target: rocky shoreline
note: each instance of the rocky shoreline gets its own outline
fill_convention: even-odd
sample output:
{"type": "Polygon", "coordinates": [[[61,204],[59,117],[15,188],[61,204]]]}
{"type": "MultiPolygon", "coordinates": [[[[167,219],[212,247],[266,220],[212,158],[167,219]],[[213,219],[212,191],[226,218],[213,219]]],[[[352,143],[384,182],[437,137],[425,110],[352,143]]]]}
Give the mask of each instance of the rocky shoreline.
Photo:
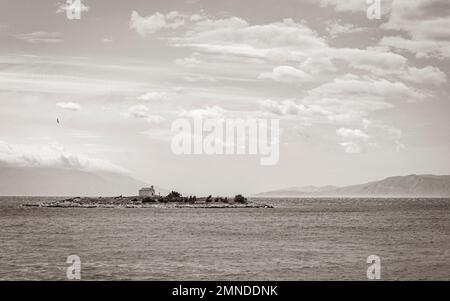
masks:
{"type": "Polygon", "coordinates": [[[168,196],[140,197],[136,196],[126,197],[122,196],[112,197],[77,197],[54,201],[47,201],[36,203],[25,204],[21,206],[28,207],[61,208],[274,208],[270,205],[257,203],[249,201],[241,196],[237,196],[234,198],[211,197],[211,196],[203,198],[174,196],[168,196]]]}

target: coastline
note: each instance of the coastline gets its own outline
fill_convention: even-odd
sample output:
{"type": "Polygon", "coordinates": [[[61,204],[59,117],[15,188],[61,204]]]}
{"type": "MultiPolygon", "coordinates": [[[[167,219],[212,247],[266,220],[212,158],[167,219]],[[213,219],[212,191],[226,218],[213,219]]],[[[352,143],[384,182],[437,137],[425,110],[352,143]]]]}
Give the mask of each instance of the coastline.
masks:
{"type": "Polygon", "coordinates": [[[21,205],[24,207],[60,208],[83,208],[87,209],[92,208],[275,208],[271,205],[258,203],[250,201],[246,199],[238,201],[231,199],[218,197],[214,198],[211,197],[199,198],[192,202],[192,198],[180,197],[176,198],[164,197],[142,197],[134,196],[128,197],[118,196],[116,197],[78,197],[52,201],[45,201],[37,203],[29,203],[21,205]]]}

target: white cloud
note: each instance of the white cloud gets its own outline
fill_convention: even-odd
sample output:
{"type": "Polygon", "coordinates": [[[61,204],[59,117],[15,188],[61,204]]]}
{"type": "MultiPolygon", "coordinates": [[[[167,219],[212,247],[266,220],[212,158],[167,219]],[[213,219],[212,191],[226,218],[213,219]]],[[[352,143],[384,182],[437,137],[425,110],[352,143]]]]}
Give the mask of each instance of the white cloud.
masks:
{"type": "Polygon", "coordinates": [[[144,105],[136,105],[131,107],[123,114],[128,117],[139,118],[147,118],[149,114],[149,108],[144,105]]]}
{"type": "Polygon", "coordinates": [[[283,116],[286,115],[297,115],[300,111],[305,109],[305,105],[298,104],[291,100],[286,100],[279,102],[268,99],[259,101],[262,110],[274,114],[283,116]]]}
{"type": "MultiPolygon", "coordinates": [[[[91,78],[88,76],[71,76],[58,74],[40,73],[36,70],[32,70],[28,72],[21,70],[17,72],[0,72],[0,90],[17,91],[37,93],[73,94],[89,95],[96,94],[107,94],[115,92],[120,93],[131,93],[142,89],[144,85],[136,82],[91,78]]],[[[22,65],[27,66],[26,63],[22,65]]]]}
{"type": "Polygon", "coordinates": [[[42,43],[59,43],[63,42],[62,35],[61,33],[57,32],[51,32],[37,31],[39,32],[34,32],[30,33],[22,34],[15,35],[15,37],[19,39],[33,44],[42,43]]]}
{"type": "Polygon", "coordinates": [[[226,110],[218,106],[206,106],[200,109],[195,109],[187,111],[186,110],[182,110],[179,114],[180,117],[197,118],[223,118],[225,113],[226,113],[226,110]]]}
{"type": "Polygon", "coordinates": [[[414,101],[426,99],[429,95],[425,92],[420,91],[405,84],[399,81],[393,82],[383,79],[375,79],[368,77],[360,77],[350,74],[348,74],[342,77],[337,78],[332,82],[324,84],[310,91],[309,94],[316,98],[325,98],[356,99],[361,99],[387,101],[414,101]]]}
{"type": "Polygon", "coordinates": [[[254,57],[270,57],[274,59],[286,59],[286,51],[290,51],[292,56],[305,56],[304,52],[325,47],[325,41],[318,37],[317,33],[312,30],[302,23],[295,22],[291,19],[286,19],[282,21],[263,25],[251,25],[246,21],[237,17],[232,17],[220,19],[213,19],[200,14],[195,17],[179,14],[175,12],[165,15],[159,13],[146,17],[141,17],[134,11],[129,25],[143,36],[151,35],[164,28],[183,29],[183,34],[168,39],[172,45],[177,46],[193,47],[203,51],[254,57]],[[166,19],[172,13],[176,14],[179,21],[176,26],[167,26],[166,19]]]}
{"type": "Polygon", "coordinates": [[[369,141],[370,140],[370,136],[361,130],[357,129],[339,128],[335,133],[345,141],[339,144],[344,148],[345,152],[350,153],[360,153],[366,149],[367,147],[371,145],[369,141]]]}
{"type": "Polygon", "coordinates": [[[218,80],[214,77],[209,75],[203,75],[205,74],[199,75],[201,74],[197,74],[193,75],[188,75],[183,77],[183,79],[189,82],[203,82],[201,81],[210,82],[215,82],[218,80]]]}
{"type": "Polygon", "coordinates": [[[86,5],[85,5],[83,0],[79,0],[79,6],[77,6],[77,2],[75,1],[72,2],[72,4],[64,3],[58,3],[58,7],[56,13],[65,13],[68,11],[80,10],[80,12],[86,12],[90,10],[90,7],[86,5]]]}
{"type": "Polygon", "coordinates": [[[193,56],[191,57],[189,57],[181,59],[176,59],[175,62],[178,65],[182,65],[180,66],[191,68],[197,66],[201,63],[200,60],[193,56]]]}
{"type": "Polygon", "coordinates": [[[133,11],[131,17],[130,24],[130,28],[136,30],[139,34],[143,36],[155,33],[163,29],[175,29],[181,26],[185,23],[185,16],[175,11],[167,14],[156,13],[156,14],[146,17],[142,17],[135,11],[133,11]]]}
{"type": "Polygon", "coordinates": [[[358,129],[339,128],[336,132],[340,137],[347,139],[355,139],[366,140],[370,139],[369,135],[368,135],[364,132],[358,129]]]}
{"type": "Polygon", "coordinates": [[[351,141],[341,142],[340,144],[344,149],[346,153],[357,154],[357,153],[361,153],[363,150],[363,149],[358,143],[351,141]]]}
{"type": "MultiPolygon", "coordinates": [[[[328,6],[333,7],[335,11],[340,12],[366,12],[369,6],[376,2],[374,1],[369,3],[365,0],[320,0],[320,4],[323,8],[328,6]]],[[[390,9],[393,1],[396,0],[380,0],[380,7],[383,13],[387,13],[390,9]]],[[[317,3],[319,0],[310,0],[310,2],[317,3]]],[[[398,0],[401,1],[405,1],[405,0],[398,0]]],[[[411,0],[406,0],[407,1],[411,0]]]]}
{"type": "Polygon", "coordinates": [[[447,82],[447,75],[440,70],[438,67],[428,66],[423,68],[409,67],[404,74],[401,75],[402,78],[408,81],[420,84],[439,85],[447,82]]]}
{"type": "Polygon", "coordinates": [[[166,93],[162,92],[148,92],[138,97],[139,100],[150,101],[154,101],[166,99],[167,97],[166,93]]]}
{"type": "Polygon", "coordinates": [[[396,49],[405,50],[413,53],[419,58],[435,57],[438,58],[450,58],[450,32],[448,29],[450,26],[450,2],[447,0],[423,0],[407,1],[395,0],[392,5],[389,21],[381,25],[382,29],[398,31],[406,34],[408,38],[398,35],[385,37],[380,41],[380,45],[388,46],[396,49]]]}
{"type": "Polygon", "coordinates": [[[331,57],[321,56],[319,57],[311,57],[307,58],[304,62],[301,63],[300,68],[300,69],[313,75],[315,75],[321,73],[326,73],[335,72],[338,70],[337,69],[333,63],[331,57]]]}
{"type": "Polygon", "coordinates": [[[85,155],[75,153],[68,150],[60,144],[53,142],[47,145],[11,144],[0,140],[0,162],[8,165],[22,167],[48,167],[74,169],[89,171],[104,171],[120,173],[128,173],[125,169],[109,162],[85,156],[85,155]]]}
{"type": "Polygon", "coordinates": [[[164,122],[165,120],[165,118],[159,115],[148,115],[146,119],[147,122],[153,124],[159,124],[164,122]]]}
{"type": "Polygon", "coordinates": [[[56,103],[56,106],[63,109],[73,111],[77,111],[81,109],[81,107],[78,103],[68,102],[60,102],[56,103]]]}
{"type": "Polygon", "coordinates": [[[125,117],[132,118],[141,119],[153,124],[159,124],[165,121],[165,118],[161,116],[157,115],[151,115],[149,109],[144,105],[136,105],[131,107],[125,112],[121,115],[125,117]]]}
{"type": "Polygon", "coordinates": [[[272,72],[269,72],[260,74],[258,78],[263,79],[272,79],[276,81],[282,82],[295,83],[300,83],[305,82],[313,80],[312,79],[311,75],[299,69],[289,66],[279,66],[274,68],[272,72]]]}
{"type": "Polygon", "coordinates": [[[402,70],[407,63],[407,59],[404,57],[398,54],[390,52],[382,51],[374,49],[340,48],[330,49],[329,55],[333,58],[344,61],[354,68],[367,71],[371,71],[375,69],[378,75],[383,71],[385,72],[389,72],[393,70],[402,70]]]}
{"type": "Polygon", "coordinates": [[[329,21],[326,23],[327,25],[326,29],[330,36],[334,38],[342,34],[352,33],[356,32],[360,32],[364,30],[364,28],[359,28],[352,24],[346,23],[343,24],[340,20],[338,21],[329,21]]]}

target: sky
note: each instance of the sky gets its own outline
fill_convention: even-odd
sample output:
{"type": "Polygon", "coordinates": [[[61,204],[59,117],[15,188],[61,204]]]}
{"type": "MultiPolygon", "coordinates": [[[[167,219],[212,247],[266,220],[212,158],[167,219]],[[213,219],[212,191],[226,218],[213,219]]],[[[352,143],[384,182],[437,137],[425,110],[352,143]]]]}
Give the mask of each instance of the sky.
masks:
{"type": "Polygon", "coordinates": [[[206,194],[253,193],[291,186],[356,184],[396,175],[450,173],[449,97],[450,45],[450,2],[446,0],[381,0],[380,19],[368,18],[367,10],[372,5],[363,0],[226,0],[170,0],[138,1],[84,0],[80,20],[67,18],[65,1],[0,0],[0,165],[36,167],[44,166],[125,173],[150,184],[187,193],[206,194]],[[275,165],[262,166],[258,155],[175,155],[171,148],[171,124],[175,119],[192,117],[238,119],[278,119],[280,123],[279,161],[275,165]]]}

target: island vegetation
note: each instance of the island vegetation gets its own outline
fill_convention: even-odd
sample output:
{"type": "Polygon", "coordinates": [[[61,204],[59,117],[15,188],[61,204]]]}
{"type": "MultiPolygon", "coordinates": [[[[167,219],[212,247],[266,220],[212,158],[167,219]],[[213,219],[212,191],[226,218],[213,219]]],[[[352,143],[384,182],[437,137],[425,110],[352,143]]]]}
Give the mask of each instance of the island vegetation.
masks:
{"type": "Polygon", "coordinates": [[[210,195],[206,197],[198,197],[194,195],[187,196],[183,196],[178,192],[172,191],[165,196],[126,196],[104,197],[76,197],[59,200],[29,204],[23,205],[29,207],[44,207],[67,208],[150,208],[154,207],[167,208],[272,208],[272,205],[263,204],[258,202],[250,201],[240,194],[233,198],[214,196],[210,195]]]}

